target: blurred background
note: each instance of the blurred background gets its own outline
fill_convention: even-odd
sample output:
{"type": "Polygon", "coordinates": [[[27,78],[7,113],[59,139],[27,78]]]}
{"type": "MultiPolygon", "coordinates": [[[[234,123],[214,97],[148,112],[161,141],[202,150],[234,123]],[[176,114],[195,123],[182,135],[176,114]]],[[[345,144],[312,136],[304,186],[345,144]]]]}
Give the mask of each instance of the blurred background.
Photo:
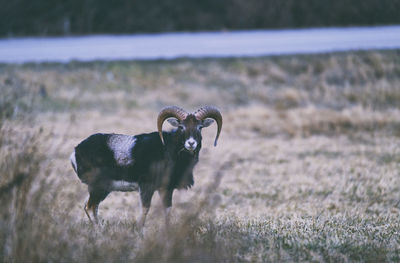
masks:
{"type": "Polygon", "coordinates": [[[328,0],[251,0],[247,1],[235,0],[206,0],[202,1],[192,0],[71,0],[61,1],[37,0],[33,1],[27,0],[0,0],[0,36],[4,37],[19,36],[50,36],[94,34],[119,34],[182,31],[194,31],[256,29],[322,27],[400,24],[400,0],[365,0],[361,1],[343,0],[332,1],[328,0]]]}

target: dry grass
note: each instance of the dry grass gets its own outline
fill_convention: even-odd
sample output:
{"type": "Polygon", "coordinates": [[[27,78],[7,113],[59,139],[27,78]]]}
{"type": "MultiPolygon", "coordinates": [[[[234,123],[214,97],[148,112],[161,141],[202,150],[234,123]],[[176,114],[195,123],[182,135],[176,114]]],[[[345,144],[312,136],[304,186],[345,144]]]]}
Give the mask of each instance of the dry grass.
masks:
{"type": "Polygon", "coordinates": [[[0,66],[0,147],[0,217],[0,262],[90,262],[94,261],[117,262],[125,261],[144,262],[214,262],[337,261],[398,262],[400,258],[400,51],[387,51],[243,59],[219,59],[140,62],[110,62],[0,66]],[[70,167],[68,157],[74,146],[89,135],[96,132],[111,132],[133,134],[155,130],[155,119],[160,107],[174,103],[192,111],[202,104],[216,104],[223,112],[224,124],[218,148],[211,147],[216,127],[205,130],[201,160],[195,171],[195,187],[188,191],[179,191],[174,194],[173,225],[167,236],[162,227],[159,198],[155,195],[143,239],[136,231],[135,220],[139,210],[137,193],[112,193],[100,206],[101,225],[93,229],[88,223],[82,208],[87,192],[70,167]]]}

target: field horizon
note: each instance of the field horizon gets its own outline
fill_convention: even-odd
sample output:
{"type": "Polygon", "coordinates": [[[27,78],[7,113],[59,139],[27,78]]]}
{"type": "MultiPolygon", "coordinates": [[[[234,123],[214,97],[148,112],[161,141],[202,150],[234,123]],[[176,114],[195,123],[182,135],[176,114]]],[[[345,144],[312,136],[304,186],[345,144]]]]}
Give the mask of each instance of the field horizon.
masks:
{"type": "MultiPolygon", "coordinates": [[[[14,65],[0,64],[0,89],[3,96],[0,100],[0,205],[4,208],[0,213],[0,262],[91,262],[95,261],[118,262],[250,262],[398,262],[400,256],[400,50],[332,53],[328,54],[246,58],[202,59],[186,59],[151,61],[124,61],[58,64],[54,63],[14,65]],[[80,141],[96,132],[129,134],[133,135],[155,131],[157,114],[166,105],[177,105],[191,112],[203,105],[214,105],[221,110],[224,122],[218,146],[213,148],[216,125],[203,130],[203,145],[199,163],[194,171],[195,185],[191,190],[174,192],[171,230],[164,232],[159,197],[155,194],[142,239],[136,228],[136,218],[139,213],[138,193],[113,193],[100,205],[99,214],[102,222],[94,229],[89,223],[83,210],[88,188],[78,180],[69,161],[69,155],[80,141]]],[[[165,123],[164,129],[172,128],[165,123]]]]}

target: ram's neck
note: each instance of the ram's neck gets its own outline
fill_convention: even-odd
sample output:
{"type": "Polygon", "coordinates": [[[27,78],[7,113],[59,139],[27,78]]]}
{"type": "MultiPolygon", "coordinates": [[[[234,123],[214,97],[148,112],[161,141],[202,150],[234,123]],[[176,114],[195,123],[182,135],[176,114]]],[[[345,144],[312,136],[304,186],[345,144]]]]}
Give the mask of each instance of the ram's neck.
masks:
{"type": "Polygon", "coordinates": [[[190,152],[185,149],[183,144],[180,139],[174,130],[169,132],[163,132],[163,135],[165,143],[165,149],[170,158],[172,158],[174,162],[174,166],[173,166],[169,184],[169,188],[172,189],[190,188],[194,184],[193,175],[193,169],[197,163],[199,159],[199,152],[201,148],[201,143],[195,152],[190,152]]]}
{"type": "Polygon", "coordinates": [[[165,144],[164,148],[166,151],[168,153],[172,156],[176,157],[178,154],[178,153],[183,146],[179,141],[175,131],[171,131],[167,132],[163,132],[163,136],[165,144]]]}

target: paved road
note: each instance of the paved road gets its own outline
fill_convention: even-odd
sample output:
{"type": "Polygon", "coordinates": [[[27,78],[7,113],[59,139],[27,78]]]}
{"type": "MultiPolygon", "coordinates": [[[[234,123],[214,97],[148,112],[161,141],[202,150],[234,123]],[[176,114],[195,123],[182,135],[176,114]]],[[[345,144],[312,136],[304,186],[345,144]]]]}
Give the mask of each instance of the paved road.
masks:
{"type": "Polygon", "coordinates": [[[336,51],[376,49],[400,49],[400,26],[383,26],[378,27],[328,28],[321,29],[273,30],[189,33],[175,33],[140,35],[129,35],[117,36],[109,35],[51,38],[26,38],[0,39],[0,62],[7,63],[42,62],[67,62],[72,60],[89,61],[95,60],[166,59],[181,57],[217,57],[250,56],[332,52],[336,51]]]}

